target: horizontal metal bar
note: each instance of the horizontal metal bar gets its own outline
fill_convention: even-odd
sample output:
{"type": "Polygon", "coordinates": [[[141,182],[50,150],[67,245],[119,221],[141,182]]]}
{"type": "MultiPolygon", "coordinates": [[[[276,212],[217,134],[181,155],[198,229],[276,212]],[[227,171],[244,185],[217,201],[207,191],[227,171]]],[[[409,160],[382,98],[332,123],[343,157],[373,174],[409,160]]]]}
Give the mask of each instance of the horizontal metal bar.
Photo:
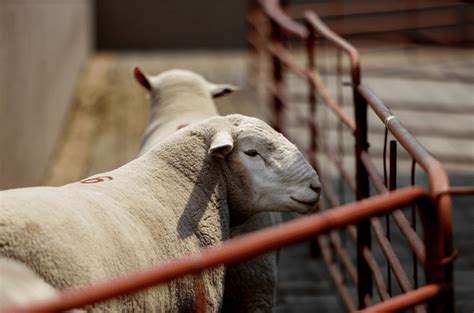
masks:
{"type": "Polygon", "coordinates": [[[413,289],[413,288],[409,280],[408,276],[404,270],[402,265],[386,236],[385,236],[383,228],[380,222],[377,218],[371,218],[370,221],[372,228],[374,231],[374,235],[384,255],[387,260],[390,267],[396,278],[399,285],[403,292],[407,292],[413,289]]]}
{"type": "MultiPolygon", "coordinates": [[[[327,245],[322,246],[325,242],[324,237],[318,237],[317,241],[327,265],[329,268],[329,264],[334,264],[335,269],[329,269],[332,270],[331,277],[336,285],[338,293],[350,313],[355,309],[351,309],[354,304],[351,298],[347,294],[347,290],[342,281],[342,276],[333,261],[331,250],[327,245]],[[329,257],[324,254],[329,252],[329,257]],[[330,262],[326,260],[330,260],[330,262]]],[[[334,244],[335,250],[341,259],[341,261],[351,276],[357,286],[358,282],[357,271],[348,257],[346,250],[342,246],[339,236],[336,231],[333,231],[329,234],[338,238],[334,242],[331,237],[331,243],[334,244]],[[346,264],[346,255],[348,260],[348,264],[346,264]],[[344,255],[344,258],[340,255],[344,255]]],[[[377,268],[380,273],[380,269],[376,263],[371,251],[366,246],[364,250],[366,256],[374,261],[368,266],[373,265],[373,273],[377,273],[377,268]]],[[[347,228],[355,243],[357,238],[355,225],[349,225],[347,228]]],[[[363,299],[366,306],[372,305],[372,300],[368,296],[363,299]]],[[[318,205],[321,210],[326,210],[327,208],[322,201],[318,205]]]]}
{"type": "Polygon", "coordinates": [[[260,30],[260,28],[262,20],[260,17],[260,15],[257,11],[253,13],[246,16],[246,21],[248,25],[252,27],[252,31],[256,31],[260,30]]]}
{"type": "Polygon", "coordinates": [[[377,192],[380,194],[388,192],[388,190],[384,184],[373,162],[373,160],[367,151],[362,151],[360,156],[362,163],[364,166],[377,192]]]}
{"type": "Polygon", "coordinates": [[[250,42],[256,47],[265,49],[265,45],[263,44],[266,40],[265,36],[261,33],[260,29],[256,29],[255,31],[249,33],[246,38],[247,41],[250,42]]]}
{"type": "Polygon", "coordinates": [[[365,98],[368,104],[374,111],[380,119],[384,123],[391,133],[404,148],[429,175],[430,184],[434,195],[441,193],[449,189],[448,177],[446,171],[438,161],[430,155],[426,149],[416,140],[393,114],[387,106],[367,87],[363,85],[359,85],[358,88],[359,93],[365,98]]]}
{"type": "Polygon", "coordinates": [[[288,14],[294,18],[299,18],[303,17],[303,13],[308,10],[313,10],[318,13],[320,17],[343,18],[345,19],[354,16],[362,15],[403,13],[415,10],[452,9],[458,9],[461,3],[448,3],[445,1],[439,1],[429,0],[424,2],[419,0],[415,2],[411,1],[381,2],[373,1],[363,1],[339,3],[327,3],[323,2],[319,3],[292,4],[289,8],[288,14]]]}
{"type": "Polygon", "coordinates": [[[397,190],[389,194],[373,197],[316,214],[285,223],[276,228],[262,230],[227,241],[223,244],[205,249],[199,253],[169,261],[138,273],[117,278],[80,289],[65,291],[52,300],[35,305],[26,306],[13,310],[17,312],[47,312],[64,311],[107,300],[117,296],[131,293],[190,274],[198,273],[206,269],[225,264],[234,264],[281,247],[286,246],[309,239],[334,229],[342,228],[367,218],[387,213],[399,207],[405,206],[421,198],[430,196],[425,189],[418,187],[410,187],[397,190]]]}
{"type": "Polygon", "coordinates": [[[396,312],[404,310],[425,302],[430,299],[436,297],[440,295],[449,288],[447,286],[436,284],[430,284],[417,289],[407,293],[397,296],[393,297],[388,300],[374,305],[358,312],[363,313],[367,313],[390,312],[396,312]]]}
{"type": "Polygon", "coordinates": [[[387,287],[384,280],[381,268],[380,267],[376,261],[372,253],[369,249],[370,248],[365,247],[362,252],[365,260],[373,275],[376,288],[377,291],[381,300],[386,300],[390,298],[390,295],[388,294],[387,287]]]}
{"type": "Polygon", "coordinates": [[[354,179],[350,176],[348,172],[344,167],[341,160],[339,158],[335,152],[330,145],[328,145],[326,141],[323,141],[323,146],[324,148],[328,153],[331,159],[343,177],[350,187],[352,191],[356,191],[356,185],[354,179]]]}
{"type": "MultiPolygon", "coordinates": [[[[434,245],[439,247],[439,256],[435,252],[430,258],[433,262],[440,258],[452,256],[451,203],[447,172],[406,129],[391,113],[387,106],[364,86],[360,85],[360,59],[357,50],[351,45],[327,27],[314,12],[305,12],[304,16],[308,32],[307,40],[311,40],[319,34],[350,55],[352,80],[356,98],[362,96],[398,141],[407,151],[414,160],[428,173],[431,189],[432,209],[437,221],[435,230],[440,236],[435,243],[426,242],[428,251],[435,251],[434,245]]],[[[306,77],[311,84],[319,93],[328,107],[337,112],[337,101],[331,102],[324,98],[324,92],[321,92],[325,87],[330,100],[332,100],[329,91],[320,78],[320,88],[313,76],[320,77],[317,73],[310,72],[305,68],[297,64],[290,51],[274,43],[272,54],[282,61],[289,69],[302,78],[306,77]]],[[[422,264],[425,260],[425,248],[420,238],[410,226],[402,212],[398,210],[392,216],[403,234],[407,239],[410,246],[422,264]]],[[[339,202],[333,191],[330,187],[325,192],[330,203],[334,206],[338,206],[339,202]]],[[[380,178],[374,165],[373,176],[378,186],[378,192],[386,193],[385,185],[379,184],[380,178]]],[[[408,280],[402,274],[397,280],[402,278],[402,289],[409,290],[405,284],[408,280]]],[[[394,254],[393,249],[390,245],[385,245],[385,254],[394,254]],[[391,248],[393,253],[388,253],[391,248]]],[[[357,236],[354,227],[348,226],[349,232],[355,239],[357,236]]],[[[449,267],[448,267],[446,282],[451,282],[449,267]]],[[[278,0],[269,0],[274,7],[278,6],[278,0]]],[[[430,273],[430,268],[437,268],[428,262],[427,273],[430,273]]],[[[347,127],[347,121],[337,113],[336,114],[347,127]]],[[[286,23],[294,23],[291,17],[286,16],[286,23]]],[[[370,250],[366,249],[369,256],[364,258],[369,260],[372,255],[370,250]]],[[[403,270],[400,266],[393,266],[393,258],[390,267],[403,270]]],[[[435,278],[438,271],[431,271],[431,276],[435,278]]],[[[368,158],[364,165],[371,164],[372,160],[368,158]]],[[[376,235],[377,239],[383,242],[384,237],[376,235]]],[[[284,15],[285,11],[281,8],[278,8],[280,13],[284,15]]],[[[331,181],[323,183],[322,178],[322,184],[331,185],[331,181]]],[[[372,273],[377,276],[376,270],[371,269],[372,273]]],[[[373,267],[377,270],[378,266],[375,262],[373,267]]],[[[428,223],[428,230],[433,226],[428,223]]],[[[409,295],[417,291],[409,291],[409,295]]],[[[439,281],[435,279],[427,281],[439,281]]],[[[380,224],[378,230],[382,229],[380,224]]],[[[351,128],[354,132],[355,128],[351,128]]]]}
{"type": "Polygon", "coordinates": [[[308,36],[308,32],[304,26],[292,20],[283,10],[279,4],[279,0],[260,0],[259,2],[265,13],[271,20],[275,22],[283,29],[289,33],[303,39],[308,36]]]}
{"type": "Polygon", "coordinates": [[[410,222],[409,222],[404,213],[400,210],[396,210],[391,213],[391,217],[392,216],[395,223],[398,227],[400,231],[404,236],[406,238],[409,245],[411,249],[415,254],[417,258],[418,262],[420,262],[424,266],[426,258],[425,250],[425,246],[422,240],[411,226],[410,222]]]}
{"type": "MultiPolygon", "coordinates": [[[[249,35],[246,38],[247,43],[249,43],[255,50],[259,50],[258,49],[260,46],[261,45],[259,41],[255,38],[257,36],[253,36],[249,35]]],[[[252,52],[254,52],[253,50],[252,52]]]]}
{"type": "MultiPolygon", "coordinates": [[[[382,271],[371,251],[368,247],[364,247],[362,251],[363,256],[367,264],[371,271],[374,278],[375,285],[380,298],[384,300],[390,298],[390,296],[388,293],[383,276],[382,271]]],[[[355,245],[357,241],[357,232],[355,226],[351,225],[347,227],[347,229],[353,240],[355,245]]]]}
{"type": "Polygon", "coordinates": [[[462,21],[459,16],[459,13],[452,9],[434,10],[430,12],[419,12],[414,11],[392,14],[361,16],[347,16],[344,20],[344,24],[339,20],[329,19],[327,24],[333,31],[346,37],[355,35],[368,36],[380,35],[394,33],[401,33],[415,30],[419,31],[437,29],[447,29],[452,31],[461,26],[462,21]],[[418,20],[414,18],[421,15],[423,17],[418,20]]]}
{"type": "MultiPolygon", "coordinates": [[[[387,289],[383,281],[382,272],[380,266],[376,262],[371,251],[365,246],[363,253],[364,259],[366,260],[369,267],[375,279],[376,287],[378,292],[381,297],[385,297],[388,296],[387,289]]],[[[339,200],[335,195],[331,185],[329,181],[325,175],[320,174],[320,178],[323,190],[332,206],[339,206],[339,200]]],[[[355,227],[352,225],[347,228],[352,237],[356,242],[357,234],[355,227]]],[[[395,266],[397,272],[398,270],[399,277],[405,287],[409,287],[408,286],[403,278],[403,273],[400,272],[399,267],[395,266]]],[[[384,245],[385,251],[391,252],[392,255],[394,255],[393,249],[390,246],[384,245]]],[[[382,241],[385,236],[382,229],[382,234],[383,238],[380,237],[380,234],[376,234],[378,242],[382,241]]],[[[319,163],[315,162],[317,172],[322,173],[319,167],[319,163]]],[[[322,203],[319,205],[325,210],[324,204],[322,203]]],[[[422,249],[424,254],[424,247],[423,249],[422,249]]],[[[392,260],[392,263],[396,262],[392,260]]],[[[388,260],[388,256],[386,255],[386,256],[388,260]]]]}
{"type": "Polygon", "coordinates": [[[339,257],[342,263],[349,274],[349,275],[355,284],[357,285],[357,271],[355,266],[350,259],[350,258],[347,252],[344,248],[341,240],[339,234],[335,231],[330,231],[329,236],[331,243],[334,247],[334,249],[339,257]]]}
{"type": "Polygon", "coordinates": [[[271,43],[267,45],[267,49],[275,56],[279,58],[288,68],[301,78],[308,79],[311,84],[317,91],[319,95],[324,101],[327,106],[340,118],[344,125],[345,125],[354,133],[356,128],[354,120],[347,114],[330,94],[329,90],[325,86],[320,77],[317,73],[308,71],[302,66],[297,63],[296,60],[285,47],[277,43],[271,43]]]}
{"type": "MultiPolygon", "coordinates": [[[[382,271],[380,267],[376,261],[372,253],[368,247],[364,247],[363,252],[363,256],[367,263],[371,271],[374,278],[376,288],[379,295],[380,299],[385,300],[390,298],[383,278],[382,271]]],[[[357,233],[355,225],[348,225],[347,230],[353,240],[354,244],[357,242],[357,233]]],[[[319,205],[323,210],[326,209],[325,205],[321,202],[319,205]]],[[[355,273],[355,277],[357,277],[357,273],[355,273]]],[[[366,305],[370,305],[367,302],[366,305]]]]}
{"type": "Polygon", "coordinates": [[[455,186],[451,187],[442,194],[448,194],[454,196],[467,196],[474,195],[474,186],[455,186]]]}
{"type": "MultiPolygon", "coordinates": [[[[467,102],[461,103],[457,102],[451,106],[443,106],[443,103],[437,102],[430,102],[429,106],[419,102],[407,100],[390,102],[390,108],[396,111],[398,110],[410,112],[425,113],[463,114],[474,115],[474,106],[470,106],[467,102]]],[[[395,78],[399,79],[404,77],[416,79],[427,78],[423,80],[429,79],[430,81],[435,80],[435,77],[430,77],[434,73],[430,73],[429,70],[412,72],[398,68],[393,69],[379,68],[371,68],[364,69],[365,75],[375,78],[372,76],[387,78],[395,78]],[[416,74],[420,76],[413,76],[416,74]]],[[[450,129],[444,130],[436,130],[435,135],[443,134],[447,136],[459,136],[462,138],[472,138],[472,132],[465,133],[450,129]]],[[[292,97],[296,103],[307,104],[307,94],[306,90],[297,90],[292,93],[292,97]]],[[[318,73],[322,76],[335,77],[337,73],[326,68],[318,67],[318,73]]],[[[416,129],[416,132],[412,131],[413,133],[417,133],[421,131],[423,136],[429,136],[428,129],[420,128],[414,128],[415,125],[410,125],[410,129],[416,129]]],[[[448,72],[438,73],[440,80],[454,82],[451,78],[446,78],[450,73],[448,72]]],[[[468,84],[474,84],[474,75],[468,83],[467,78],[463,76],[462,81],[468,84]]],[[[378,128],[371,130],[377,133],[383,132],[385,129],[378,128]]],[[[352,84],[347,81],[343,81],[343,85],[352,84]]]]}
{"type": "MultiPolygon", "coordinates": [[[[452,239],[452,211],[451,197],[447,192],[449,189],[449,180],[446,169],[441,164],[441,163],[431,156],[427,151],[400,122],[392,113],[390,110],[370,89],[363,85],[358,85],[358,92],[365,98],[368,104],[383,122],[390,132],[420,166],[427,172],[429,179],[432,199],[436,209],[436,217],[438,222],[437,229],[438,234],[443,234],[438,237],[437,245],[441,250],[442,257],[448,257],[453,254],[452,239]]],[[[427,241],[425,249],[432,251],[431,242],[427,241]]],[[[421,256],[418,249],[412,248],[418,258],[421,256]]],[[[437,273],[432,271],[431,276],[437,273]]],[[[411,246],[412,241],[408,240],[411,246]]]]}
{"type": "Polygon", "coordinates": [[[314,28],[314,30],[338,47],[348,54],[350,59],[352,83],[356,86],[360,84],[360,58],[359,53],[356,48],[349,43],[326,26],[314,11],[306,11],[304,15],[307,22],[309,26],[314,28]]]}
{"type": "Polygon", "coordinates": [[[339,117],[345,126],[346,126],[354,133],[356,127],[355,121],[348,115],[331,95],[329,91],[322,81],[319,75],[315,72],[308,72],[307,74],[310,82],[317,90],[319,95],[324,101],[327,106],[339,117]]]}
{"type": "MultiPolygon", "coordinates": [[[[391,214],[396,224],[406,239],[411,249],[415,254],[418,260],[422,264],[424,264],[426,259],[425,250],[425,246],[423,242],[416,232],[411,226],[410,223],[401,210],[397,210],[391,213],[391,214]]],[[[361,158],[362,162],[366,168],[370,178],[371,178],[374,185],[379,193],[387,193],[389,192],[383,183],[379,175],[371,157],[368,152],[364,151],[361,154],[361,158]]]]}
{"type": "Polygon", "coordinates": [[[250,31],[248,32],[247,36],[249,35],[253,35],[253,37],[257,37],[256,40],[266,41],[267,39],[267,37],[263,30],[259,27],[255,27],[250,31]]]}
{"type": "Polygon", "coordinates": [[[299,65],[294,57],[290,54],[288,49],[284,47],[281,43],[272,42],[267,45],[268,51],[278,58],[282,62],[284,63],[286,67],[292,71],[301,78],[306,79],[306,70],[303,66],[299,65]]]}
{"type": "Polygon", "coordinates": [[[329,90],[325,86],[320,77],[317,73],[313,72],[307,72],[305,68],[297,63],[293,56],[289,53],[287,49],[280,44],[270,43],[267,48],[270,52],[277,57],[292,71],[301,78],[305,79],[309,79],[312,86],[317,90],[320,97],[324,100],[326,105],[342,120],[343,124],[347,126],[353,133],[356,128],[354,120],[347,114],[330,94],[329,90]]]}
{"type": "Polygon", "coordinates": [[[329,273],[336,287],[338,293],[347,310],[350,312],[355,312],[356,308],[349,291],[345,285],[342,279],[342,275],[336,265],[332,258],[331,254],[331,250],[328,245],[325,239],[321,236],[317,238],[317,240],[319,246],[324,260],[329,271],[329,273]]]}

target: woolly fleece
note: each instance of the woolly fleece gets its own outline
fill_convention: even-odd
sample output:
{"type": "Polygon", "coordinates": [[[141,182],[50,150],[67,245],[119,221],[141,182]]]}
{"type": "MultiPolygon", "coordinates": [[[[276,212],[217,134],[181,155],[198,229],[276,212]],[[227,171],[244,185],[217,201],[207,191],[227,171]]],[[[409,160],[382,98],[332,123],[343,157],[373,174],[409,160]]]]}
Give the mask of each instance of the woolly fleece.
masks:
{"type": "MultiPolygon", "coordinates": [[[[223,169],[223,160],[208,156],[210,140],[215,130],[239,124],[245,117],[231,116],[226,118],[216,118],[204,123],[186,127],[139,158],[113,171],[94,176],[109,176],[113,179],[93,184],[74,183],[59,187],[37,187],[0,191],[0,255],[22,262],[54,287],[60,289],[78,287],[143,269],[167,260],[197,252],[202,248],[220,243],[229,237],[229,201],[227,192],[230,180],[245,190],[245,178],[234,174],[231,178],[223,169]]],[[[126,296],[89,308],[95,311],[145,311],[149,312],[192,311],[200,292],[205,292],[205,307],[208,312],[218,312],[221,305],[224,280],[224,266],[204,272],[201,276],[188,277],[130,296],[126,296]],[[196,286],[203,286],[204,291],[197,290],[196,286]]]]}

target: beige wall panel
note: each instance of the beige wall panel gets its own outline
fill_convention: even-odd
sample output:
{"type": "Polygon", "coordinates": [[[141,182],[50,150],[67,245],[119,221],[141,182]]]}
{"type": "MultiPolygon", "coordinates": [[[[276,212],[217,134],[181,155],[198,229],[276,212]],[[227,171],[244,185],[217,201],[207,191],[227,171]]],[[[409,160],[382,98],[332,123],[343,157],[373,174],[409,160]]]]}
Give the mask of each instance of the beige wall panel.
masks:
{"type": "Polygon", "coordinates": [[[90,0],[0,0],[0,189],[4,189],[38,184],[44,174],[46,165],[50,158],[62,129],[80,70],[91,48],[92,6],[90,0]]]}

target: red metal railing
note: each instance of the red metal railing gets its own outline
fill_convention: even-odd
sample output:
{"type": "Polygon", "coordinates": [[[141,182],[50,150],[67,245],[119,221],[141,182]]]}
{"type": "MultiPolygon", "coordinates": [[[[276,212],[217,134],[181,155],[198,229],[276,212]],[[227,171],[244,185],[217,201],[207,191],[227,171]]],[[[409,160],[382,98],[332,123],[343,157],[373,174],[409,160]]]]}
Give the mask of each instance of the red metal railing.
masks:
{"type": "Polygon", "coordinates": [[[287,14],[295,19],[304,18],[304,13],[310,10],[317,12],[319,16],[326,19],[329,27],[339,34],[350,38],[379,39],[412,42],[425,42],[451,44],[469,40],[465,33],[466,23],[469,19],[466,13],[469,9],[468,3],[451,1],[423,0],[414,2],[404,0],[385,2],[370,0],[364,0],[355,2],[351,1],[346,2],[330,1],[306,1],[306,3],[295,3],[288,7],[287,14]]]}
{"type": "MultiPolygon", "coordinates": [[[[264,50],[273,65],[268,79],[272,81],[269,91],[273,115],[271,119],[274,127],[283,132],[307,152],[307,156],[320,175],[326,200],[330,207],[339,206],[341,194],[337,195],[327,171],[321,165],[322,155],[327,155],[345,185],[354,192],[357,200],[369,198],[371,184],[377,193],[386,193],[397,189],[397,144],[401,145],[412,160],[412,185],[414,185],[416,163],[420,166],[428,176],[433,207],[429,221],[425,224],[424,235],[433,239],[422,241],[416,228],[416,207],[412,207],[410,221],[401,210],[395,210],[385,217],[385,227],[377,217],[364,220],[346,229],[356,246],[356,264],[352,263],[342,242],[340,232],[333,230],[327,238],[318,237],[317,241],[340,296],[349,312],[369,306],[375,301],[371,295],[375,285],[380,301],[390,303],[397,309],[397,301],[388,300],[395,294],[392,290],[392,274],[398,284],[402,299],[418,292],[419,276],[424,274],[425,284],[439,284],[443,286],[444,293],[433,293],[428,302],[427,308],[429,312],[444,312],[453,311],[454,305],[452,286],[452,263],[453,257],[451,215],[451,198],[446,192],[449,188],[448,176],[445,170],[404,127],[383,102],[366,86],[361,83],[359,54],[355,48],[328,28],[312,10],[299,11],[298,18],[303,19],[304,25],[295,21],[286,12],[295,12],[286,0],[253,1],[253,12],[258,3],[262,14],[267,18],[271,36],[255,41],[254,50],[264,50]],[[368,110],[374,112],[385,125],[384,164],[384,176],[379,175],[375,162],[368,148],[368,110]],[[320,71],[317,60],[317,55],[323,53],[329,45],[333,48],[332,52],[337,56],[336,67],[337,95],[333,97],[330,87],[318,73],[328,72],[327,68],[320,71]],[[308,88],[307,102],[309,118],[298,116],[293,109],[301,104],[292,100],[292,83],[285,83],[285,76],[294,75],[307,82],[308,88]],[[413,279],[406,272],[407,264],[402,263],[391,243],[391,220],[398,227],[413,254],[411,268],[413,279]],[[352,92],[354,119],[342,104],[342,54],[348,57],[352,92]],[[322,133],[328,128],[325,120],[318,121],[316,112],[324,104],[338,120],[336,144],[330,144],[325,140],[328,136],[322,133]],[[344,129],[352,135],[354,142],[355,178],[351,177],[350,170],[344,167],[342,141],[344,129]],[[372,239],[377,242],[384,256],[387,267],[386,281],[382,270],[372,251],[372,239]],[[344,273],[348,274],[357,289],[357,303],[351,299],[348,285],[340,278],[344,276],[337,264],[337,257],[344,273]],[[396,139],[390,142],[390,182],[388,178],[385,160],[388,134],[396,139]],[[305,134],[292,132],[295,124],[300,124],[305,120],[308,128],[305,134]],[[302,49],[306,50],[306,58],[299,56],[302,49]],[[309,138],[309,144],[302,143],[301,138],[309,138]],[[420,265],[424,268],[424,273],[417,273],[420,265]],[[306,64],[301,64],[302,58],[306,60],[306,64]]],[[[260,33],[251,27],[248,37],[255,37],[260,33]]],[[[422,306],[415,306],[413,311],[420,312],[426,309],[422,306]]],[[[322,209],[328,206],[322,203],[322,209]]]]}
{"type": "Polygon", "coordinates": [[[320,213],[290,222],[278,227],[252,233],[203,250],[198,254],[170,261],[145,271],[75,290],[63,291],[60,296],[50,301],[14,310],[10,312],[55,312],[81,307],[131,293],[187,275],[197,274],[211,267],[244,261],[266,252],[309,239],[316,239],[329,272],[348,311],[354,311],[358,308],[365,312],[395,311],[411,308],[418,312],[425,311],[424,302],[429,312],[452,312],[454,308],[452,277],[452,265],[453,257],[451,219],[451,194],[471,194],[472,188],[450,189],[446,171],[413,137],[375,94],[361,83],[359,54],[356,49],[325,26],[313,11],[303,11],[304,24],[294,22],[285,12],[285,1],[282,6],[277,0],[250,0],[247,19],[249,26],[249,43],[255,62],[253,68],[259,81],[265,81],[264,60],[271,60],[271,83],[268,87],[271,98],[272,126],[292,137],[287,114],[290,107],[288,87],[285,83],[285,73],[292,73],[303,80],[308,89],[307,99],[308,111],[305,117],[298,118],[296,122],[305,121],[305,145],[300,138],[293,136],[321,177],[325,201],[321,201],[320,213]],[[389,132],[396,142],[390,142],[390,173],[380,174],[369,150],[367,124],[367,112],[370,108],[386,126],[386,141],[389,132]],[[316,58],[322,47],[331,45],[337,50],[337,97],[333,96],[328,84],[320,74],[316,58]],[[412,159],[412,174],[410,186],[396,190],[396,150],[398,142],[412,159]],[[392,245],[388,219],[393,220],[412,252],[412,280],[406,272],[407,265],[399,258],[392,245]],[[354,117],[343,104],[342,57],[345,53],[349,59],[354,117]],[[330,144],[323,133],[326,125],[317,119],[324,105],[337,119],[337,145],[330,144]],[[343,143],[344,131],[353,137],[355,148],[350,154],[354,156],[355,173],[346,167],[343,143]],[[415,185],[416,163],[428,174],[430,190],[415,185]],[[340,177],[336,191],[330,176],[321,164],[326,155],[340,177]],[[372,248],[372,239],[376,240],[387,265],[386,280],[379,259],[372,248]],[[298,44],[304,49],[306,64],[301,65],[296,53],[288,46],[298,44]],[[356,202],[340,205],[346,200],[345,191],[354,192],[356,202]],[[348,284],[351,280],[357,291],[357,302],[352,299],[348,284]],[[417,214],[421,217],[423,237],[419,237],[416,218],[417,214]],[[392,273],[401,292],[392,291],[392,273]],[[355,247],[356,256],[355,263],[348,252],[350,246],[355,247]],[[411,208],[410,221],[400,209],[411,208]],[[344,231],[351,238],[353,246],[342,237],[344,231]],[[419,286],[419,274],[424,276],[424,286],[419,286]],[[370,185],[379,195],[370,195],[370,185]],[[372,294],[372,289],[377,290],[378,300],[372,294]],[[417,273],[419,265],[424,269],[424,273],[417,273]],[[379,218],[384,215],[385,229],[379,218]]]}
{"type": "MultiPolygon", "coordinates": [[[[65,291],[58,297],[47,302],[4,311],[8,312],[57,312],[85,306],[110,299],[117,296],[131,293],[190,274],[195,274],[212,267],[244,261],[256,256],[281,247],[286,246],[312,238],[326,232],[372,217],[387,213],[415,202],[426,212],[432,211],[430,193],[421,187],[409,187],[391,193],[352,203],[283,224],[279,227],[263,230],[234,239],[228,241],[222,245],[202,250],[200,254],[192,255],[168,262],[145,271],[75,290],[65,291]]],[[[435,291],[430,290],[405,298],[397,298],[396,302],[406,306],[413,302],[419,302],[426,301],[435,291]]],[[[433,284],[436,294],[446,292],[444,286],[433,284]]],[[[390,303],[379,308],[393,307],[394,303],[390,303]]]]}

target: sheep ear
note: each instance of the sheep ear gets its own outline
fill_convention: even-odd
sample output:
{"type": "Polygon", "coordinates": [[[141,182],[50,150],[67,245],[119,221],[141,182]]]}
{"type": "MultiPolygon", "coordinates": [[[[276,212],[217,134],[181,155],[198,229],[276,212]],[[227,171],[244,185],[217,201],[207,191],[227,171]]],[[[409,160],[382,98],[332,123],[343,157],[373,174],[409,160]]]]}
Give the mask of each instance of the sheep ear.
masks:
{"type": "Polygon", "coordinates": [[[237,86],[230,84],[215,84],[209,83],[209,86],[210,92],[213,98],[215,98],[223,96],[233,92],[234,91],[240,90],[241,89],[237,86]]]}
{"type": "Polygon", "coordinates": [[[152,88],[149,80],[146,74],[137,66],[136,66],[133,71],[134,76],[138,83],[148,90],[151,91],[152,88]]]}
{"type": "Polygon", "coordinates": [[[214,135],[208,152],[211,156],[213,156],[224,159],[233,149],[233,139],[229,131],[227,130],[221,130],[214,135]]]}

